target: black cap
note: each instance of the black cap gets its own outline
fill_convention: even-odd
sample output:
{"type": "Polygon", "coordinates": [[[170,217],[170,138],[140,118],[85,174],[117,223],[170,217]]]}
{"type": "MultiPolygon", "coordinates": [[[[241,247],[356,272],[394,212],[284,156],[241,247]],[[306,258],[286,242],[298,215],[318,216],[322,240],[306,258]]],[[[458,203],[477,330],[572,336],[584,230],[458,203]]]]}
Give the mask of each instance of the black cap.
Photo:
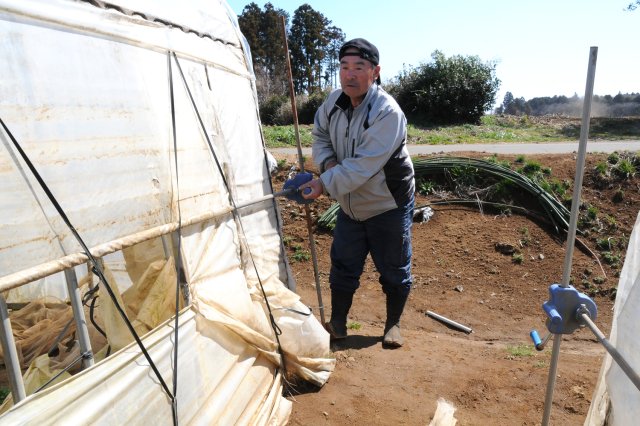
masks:
{"type": "Polygon", "coordinates": [[[351,40],[344,43],[340,49],[339,54],[339,60],[346,56],[358,56],[369,61],[376,67],[379,63],[379,52],[377,48],[372,44],[368,41],[362,38],[357,38],[351,40]],[[360,53],[346,53],[346,49],[353,48],[357,49],[360,53]]]}

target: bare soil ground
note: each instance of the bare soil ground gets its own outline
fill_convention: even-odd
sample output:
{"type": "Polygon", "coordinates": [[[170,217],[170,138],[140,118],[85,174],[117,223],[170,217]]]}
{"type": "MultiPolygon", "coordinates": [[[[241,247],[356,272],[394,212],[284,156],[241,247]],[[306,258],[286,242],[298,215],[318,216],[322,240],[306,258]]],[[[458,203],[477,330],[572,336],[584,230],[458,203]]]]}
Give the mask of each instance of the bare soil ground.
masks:
{"type": "MultiPolygon", "coordinates": [[[[547,300],[549,284],[561,282],[565,253],[564,238],[555,235],[546,227],[518,214],[508,216],[476,208],[438,205],[429,222],[413,224],[413,264],[414,286],[401,322],[406,345],[396,350],[382,349],[381,338],[385,317],[384,299],[373,264],[369,260],[348,319],[355,325],[346,341],[331,346],[338,363],[327,384],[322,389],[299,383],[288,397],[294,402],[290,425],[343,425],[428,424],[435,411],[437,398],[442,397],[455,405],[458,425],[535,425],[541,423],[552,344],[541,352],[534,351],[528,333],[535,328],[544,336],[546,317],[540,305],[547,300]],[[428,309],[472,328],[473,332],[468,334],[452,329],[424,314],[428,309]],[[496,250],[496,243],[511,244],[522,254],[523,263],[515,263],[512,256],[496,250]]],[[[587,249],[576,248],[572,263],[572,281],[579,290],[592,293],[599,310],[596,323],[607,335],[610,328],[617,276],[624,260],[626,244],[640,207],[639,178],[608,185],[596,184],[593,171],[597,163],[607,160],[606,154],[588,154],[581,200],[596,208],[600,228],[581,238],[592,252],[602,256],[595,246],[598,239],[611,237],[619,243],[611,251],[620,257],[618,265],[596,261],[587,249]],[[614,193],[620,189],[625,193],[622,201],[614,202],[614,193]]],[[[583,423],[590,404],[604,352],[589,330],[583,329],[563,338],[551,418],[552,424],[579,425],[583,423]]],[[[281,201],[285,237],[289,247],[299,295],[319,318],[312,262],[292,260],[296,244],[307,248],[308,235],[303,209],[286,199],[281,201]]],[[[328,287],[330,232],[315,230],[322,293],[327,319],[330,314],[330,292],[328,287]]],[[[574,180],[576,164],[575,154],[527,156],[552,169],[552,177],[574,180]]],[[[321,215],[332,202],[324,198],[311,205],[314,217],[321,215]]],[[[417,196],[417,206],[429,203],[434,197],[417,196]]],[[[460,153],[455,156],[487,157],[477,153],[460,153]]],[[[274,181],[279,190],[284,178],[282,173],[274,181]]],[[[514,156],[500,156],[503,160],[514,161],[514,156]]]]}

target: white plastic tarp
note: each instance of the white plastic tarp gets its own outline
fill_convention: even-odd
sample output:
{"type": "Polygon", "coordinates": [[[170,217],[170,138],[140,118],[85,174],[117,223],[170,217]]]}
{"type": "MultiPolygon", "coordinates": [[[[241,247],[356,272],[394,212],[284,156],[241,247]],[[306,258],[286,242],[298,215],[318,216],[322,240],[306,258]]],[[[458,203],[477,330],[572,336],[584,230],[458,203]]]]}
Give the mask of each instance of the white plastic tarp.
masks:
{"type": "MultiPolygon", "coordinates": [[[[293,291],[280,236],[280,224],[275,201],[262,202],[239,210],[239,217],[229,213],[235,205],[272,193],[258,117],[254,80],[235,17],[224,1],[116,1],[107,3],[66,1],[0,0],[0,116],[27,154],[88,248],[113,247],[116,264],[123,243],[133,236],[182,223],[181,251],[194,314],[181,320],[196,328],[198,344],[181,343],[180,354],[187,347],[214,365],[225,362],[238,340],[245,345],[242,351],[257,352],[247,371],[257,368],[272,378],[263,404],[279,385],[272,377],[281,360],[269,307],[282,334],[279,339],[287,370],[317,384],[325,383],[336,362],[330,356],[327,334],[311,314],[293,291]]],[[[43,294],[66,295],[60,273],[19,288],[12,284],[24,276],[35,277],[43,269],[82,250],[17,151],[4,129],[0,133],[0,176],[2,199],[0,206],[0,289],[14,288],[5,295],[12,301],[26,301],[43,294]]],[[[102,362],[82,374],[19,404],[5,415],[36,421],[38,411],[30,408],[31,400],[57,411],[69,386],[80,386],[72,410],[91,404],[92,375],[101,376],[102,362]]],[[[157,393],[166,401],[135,346],[128,347],[128,361],[119,353],[112,356],[127,366],[109,380],[131,380],[127,367],[149,378],[134,388],[122,387],[123,393],[108,404],[114,413],[103,422],[118,422],[119,411],[144,393],[157,393]]],[[[185,404],[197,411],[224,402],[215,390],[185,404]]],[[[183,376],[180,386],[199,388],[203,382],[196,370],[183,376]]],[[[250,404],[258,413],[265,408],[253,399],[250,404]]],[[[168,421],[163,410],[149,410],[168,421]]],[[[210,417],[198,417],[205,424],[210,417]]]]}
{"type": "MultiPolygon", "coordinates": [[[[269,419],[273,424],[285,424],[290,408],[290,402],[280,397],[282,385],[273,364],[267,361],[257,350],[246,345],[244,341],[220,326],[204,326],[204,335],[197,330],[197,319],[193,311],[188,310],[180,316],[180,326],[177,404],[180,424],[267,424],[269,419]]],[[[172,424],[172,412],[167,396],[135,344],[131,344],[93,368],[80,373],[73,378],[43,391],[22,402],[0,418],[2,424],[67,424],[82,425],[147,424],[172,424]]],[[[146,346],[167,383],[171,386],[173,371],[171,364],[173,345],[170,338],[173,332],[172,324],[166,324],[145,338],[146,346]]]]}
{"type": "MultiPolygon", "coordinates": [[[[640,222],[640,214],[639,212],[630,238],[624,263],[618,284],[611,331],[609,335],[609,341],[621,354],[636,374],[640,374],[640,222]]],[[[603,362],[598,381],[587,419],[584,425],[633,425],[640,417],[640,392],[615,361],[607,354],[603,362]]]]}

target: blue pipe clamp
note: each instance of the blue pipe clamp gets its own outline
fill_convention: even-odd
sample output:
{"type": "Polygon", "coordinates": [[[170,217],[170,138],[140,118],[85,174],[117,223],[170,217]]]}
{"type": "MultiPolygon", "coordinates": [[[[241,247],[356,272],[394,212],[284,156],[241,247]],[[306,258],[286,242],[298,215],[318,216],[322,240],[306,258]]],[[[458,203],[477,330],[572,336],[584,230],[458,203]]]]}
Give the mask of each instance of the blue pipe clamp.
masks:
{"type": "Polygon", "coordinates": [[[530,336],[537,350],[542,351],[552,334],[570,334],[578,328],[584,327],[581,317],[580,309],[583,305],[586,309],[590,318],[595,321],[597,314],[597,307],[591,298],[575,289],[573,286],[564,287],[559,284],[552,284],[549,288],[550,299],[543,303],[542,307],[548,317],[546,324],[549,333],[544,339],[540,339],[537,330],[530,331],[530,336]]]}
{"type": "Polygon", "coordinates": [[[543,308],[548,317],[546,324],[550,333],[557,334],[570,334],[577,329],[584,326],[580,318],[579,309],[581,305],[584,305],[588,312],[591,319],[595,321],[597,314],[597,309],[596,305],[591,298],[575,289],[573,286],[564,287],[559,284],[552,284],[549,288],[550,299],[543,304],[543,308]]]}

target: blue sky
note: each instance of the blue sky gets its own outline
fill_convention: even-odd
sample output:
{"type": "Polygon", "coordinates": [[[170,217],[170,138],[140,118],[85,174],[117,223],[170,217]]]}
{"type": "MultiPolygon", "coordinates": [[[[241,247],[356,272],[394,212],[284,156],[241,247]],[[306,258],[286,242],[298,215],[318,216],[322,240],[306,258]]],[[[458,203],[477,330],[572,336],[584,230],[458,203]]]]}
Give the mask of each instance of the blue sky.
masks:
{"type": "MultiPolygon", "coordinates": [[[[517,97],[529,99],[543,96],[584,94],[590,46],[598,46],[598,58],[595,79],[594,94],[640,93],[640,9],[630,12],[623,10],[631,0],[541,0],[533,1],[511,0],[460,0],[456,1],[412,0],[369,1],[357,0],[310,0],[305,2],[321,13],[346,33],[347,39],[361,37],[368,39],[379,48],[383,80],[398,74],[404,64],[414,66],[431,60],[431,53],[437,49],[447,55],[478,55],[483,61],[497,61],[496,75],[502,81],[496,101],[500,103],[508,90],[517,97]]],[[[271,0],[274,6],[288,11],[291,15],[305,1],[283,0],[271,0]]],[[[229,0],[229,4],[238,15],[250,1],[245,0],[229,0]]],[[[255,1],[262,8],[268,2],[255,1]]]]}

